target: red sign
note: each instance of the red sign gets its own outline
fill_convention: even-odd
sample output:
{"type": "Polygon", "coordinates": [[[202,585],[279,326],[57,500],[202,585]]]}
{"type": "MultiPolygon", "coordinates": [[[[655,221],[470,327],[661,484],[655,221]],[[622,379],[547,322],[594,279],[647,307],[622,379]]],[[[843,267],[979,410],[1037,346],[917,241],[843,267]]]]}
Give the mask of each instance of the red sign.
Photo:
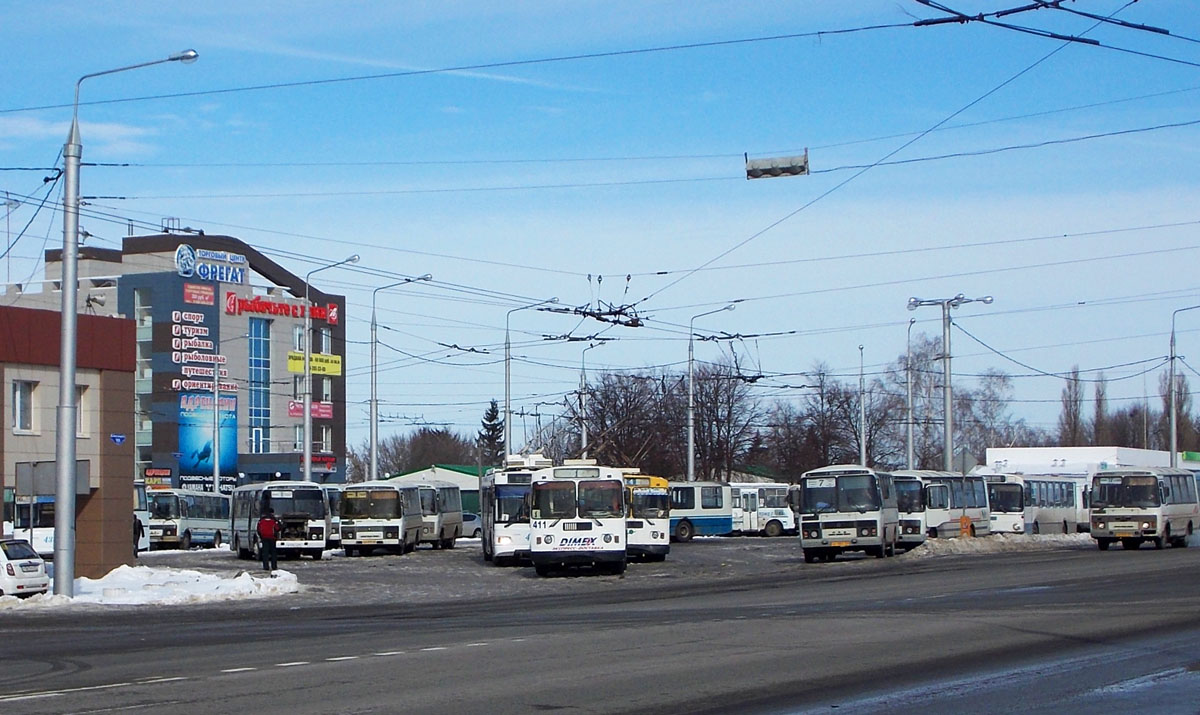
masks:
{"type": "Polygon", "coordinates": [[[184,283],[183,292],[183,298],[186,303],[211,306],[215,304],[215,291],[213,285],[204,285],[188,283],[184,283]]]}
{"type": "Polygon", "coordinates": [[[172,476],[172,468],[161,468],[149,467],[144,469],[144,476],[147,478],[153,478],[168,477],[172,476]]]}
{"type": "MultiPolygon", "coordinates": [[[[288,316],[299,318],[304,317],[304,305],[270,300],[257,295],[252,298],[240,298],[233,292],[227,292],[225,298],[225,313],[231,315],[240,315],[244,313],[252,313],[288,316]]],[[[339,319],[338,314],[338,307],[335,303],[324,306],[312,305],[310,315],[312,319],[323,320],[332,325],[336,325],[339,319]]]]}
{"type": "MultiPolygon", "coordinates": [[[[336,470],[337,460],[335,456],[331,455],[322,455],[314,454],[310,456],[312,469],[331,472],[336,470]]],[[[303,468],[303,456],[300,460],[300,467],[303,468]]]]}
{"type": "MultiPolygon", "coordinates": [[[[310,405],[310,412],[313,418],[318,419],[333,419],[333,407],[332,403],[324,402],[312,402],[310,405]]],[[[290,400],[288,404],[288,416],[294,418],[303,417],[303,401],[299,400],[290,400]]]]}

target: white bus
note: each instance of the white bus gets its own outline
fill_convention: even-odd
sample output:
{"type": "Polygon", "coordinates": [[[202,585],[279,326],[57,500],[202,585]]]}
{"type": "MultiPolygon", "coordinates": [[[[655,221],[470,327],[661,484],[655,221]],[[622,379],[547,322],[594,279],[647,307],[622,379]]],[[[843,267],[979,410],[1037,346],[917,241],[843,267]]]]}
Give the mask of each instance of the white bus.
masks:
{"type": "Polygon", "coordinates": [[[896,494],[891,474],[858,465],[835,465],[807,472],[789,492],[790,502],[800,515],[800,539],[805,562],[812,563],[819,559],[831,562],[838,554],[850,551],[862,551],[879,558],[894,555],[898,541],[899,519],[896,494]]]}
{"type": "Polygon", "coordinates": [[[745,534],[757,534],[769,537],[777,537],[787,533],[794,533],[796,529],[795,515],[791,510],[787,502],[788,485],[776,483],[730,483],[732,504],[733,531],[745,534]]]}
{"type": "Polygon", "coordinates": [[[899,517],[899,527],[897,545],[906,552],[923,544],[927,540],[925,487],[915,472],[900,470],[892,473],[894,487],[896,491],[899,517]]]}
{"type": "Polygon", "coordinates": [[[671,500],[670,507],[671,539],[681,542],[689,541],[696,535],[730,535],[734,530],[731,487],[727,483],[709,482],[669,482],[671,500]]]}
{"type": "Polygon", "coordinates": [[[530,495],[530,555],[538,576],[548,575],[553,569],[577,566],[590,566],[614,574],[624,573],[627,564],[625,490],[622,471],[616,468],[595,466],[564,466],[541,469],[533,472],[530,495]]]}
{"type": "Polygon", "coordinates": [[[664,561],[670,551],[670,499],[668,482],[665,478],[638,474],[625,474],[627,515],[626,548],[628,558],[649,561],[664,561]]]}
{"type": "Polygon", "coordinates": [[[53,495],[31,496],[16,495],[14,499],[15,515],[12,534],[13,538],[24,539],[45,559],[52,559],[54,555],[55,535],[54,536],[55,503],[53,495]]]}
{"type": "Polygon", "coordinates": [[[1060,477],[1036,475],[985,474],[990,512],[991,533],[1039,534],[1044,533],[1075,533],[1077,521],[1076,480],[1060,477]]]}
{"type": "MultiPolygon", "coordinates": [[[[457,538],[462,537],[462,510],[460,489],[457,485],[444,481],[433,480],[415,484],[419,488],[420,502],[423,518],[419,543],[429,543],[435,549],[453,549],[457,538]]],[[[406,481],[399,484],[413,484],[406,481]]]]}
{"type": "Polygon", "coordinates": [[[408,553],[415,549],[421,534],[423,519],[418,486],[386,481],[368,481],[363,483],[348,485],[341,492],[340,513],[341,545],[347,557],[369,554],[378,547],[399,553],[408,553]]]}
{"type": "Polygon", "coordinates": [[[149,508],[145,482],[135,480],[133,496],[133,521],[135,554],[150,550],[150,528],[149,523],[150,519],[149,508]]]}
{"type": "Polygon", "coordinates": [[[340,508],[344,485],[338,484],[325,484],[324,488],[330,515],[330,528],[327,539],[326,549],[335,549],[341,547],[340,508]]]}
{"type": "Polygon", "coordinates": [[[221,546],[230,529],[230,498],[224,495],[158,486],[152,486],[147,493],[150,516],[150,549],[174,549],[189,550],[194,544],[215,548],[221,546]]]}
{"type": "Polygon", "coordinates": [[[1091,503],[1091,534],[1100,549],[1105,550],[1118,539],[1125,549],[1136,549],[1145,541],[1151,541],[1158,550],[1166,544],[1184,548],[1200,517],[1196,478],[1190,471],[1176,468],[1122,467],[1094,473],[1092,480],[1091,503]]]}
{"type": "Polygon", "coordinates": [[[246,485],[236,488],[233,493],[231,528],[232,546],[240,558],[246,559],[258,556],[257,521],[267,508],[273,509],[275,517],[283,524],[282,533],[276,544],[278,554],[283,557],[308,555],[317,560],[322,558],[330,526],[330,518],[325,490],[318,483],[299,481],[274,481],[246,485]]]}
{"type": "Polygon", "coordinates": [[[482,527],[483,558],[497,566],[513,565],[529,557],[529,517],[527,501],[533,473],[527,470],[493,469],[481,476],[480,505],[482,527]]]}
{"type": "Polygon", "coordinates": [[[951,538],[966,534],[972,536],[984,536],[990,533],[990,510],[988,506],[986,485],[983,476],[978,474],[964,475],[953,472],[929,470],[906,470],[906,474],[919,476],[925,486],[927,536],[931,538],[951,538]]]}

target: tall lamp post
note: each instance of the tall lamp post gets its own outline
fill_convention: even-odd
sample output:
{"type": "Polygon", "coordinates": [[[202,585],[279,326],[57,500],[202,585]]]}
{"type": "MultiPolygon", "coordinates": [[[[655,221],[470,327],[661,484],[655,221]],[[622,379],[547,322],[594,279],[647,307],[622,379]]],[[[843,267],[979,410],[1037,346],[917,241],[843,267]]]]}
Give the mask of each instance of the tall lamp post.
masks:
{"type": "Polygon", "coordinates": [[[371,336],[370,356],[371,360],[370,388],[371,392],[370,403],[370,456],[369,479],[373,481],[378,480],[378,403],[377,380],[377,334],[376,303],[377,295],[380,291],[419,281],[428,281],[432,279],[432,275],[428,273],[418,277],[409,278],[373,289],[370,332],[371,336]]]}
{"type": "Polygon", "coordinates": [[[906,446],[907,469],[914,470],[914,439],[913,406],[912,374],[911,365],[912,356],[911,349],[911,331],[916,319],[911,317],[907,329],[906,352],[906,361],[905,365],[907,394],[906,407],[906,435],[907,439],[906,446]]]}
{"type": "Polygon", "coordinates": [[[867,466],[867,448],[866,425],[865,392],[864,367],[864,346],[860,344],[858,347],[860,354],[859,398],[860,461],[860,465],[867,466]]]}
{"type": "Polygon", "coordinates": [[[694,322],[698,318],[721,312],[734,310],[736,305],[732,303],[721,308],[695,315],[689,320],[688,367],[688,396],[687,419],[688,436],[687,445],[687,482],[695,481],[694,423],[694,322]]]}
{"type": "Polygon", "coordinates": [[[511,452],[511,372],[510,366],[511,358],[510,323],[511,315],[516,312],[549,304],[554,304],[558,302],[557,296],[548,299],[525,305],[510,310],[506,313],[505,336],[505,354],[504,358],[505,372],[505,401],[504,422],[505,460],[511,452]]]}
{"type": "Polygon", "coordinates": [[[920,307],[937,305],[942,308],[943,320],[943,375],[944,387],[943,391],[944,401],[944,470],[954,472],[952,418],[951,355],[950,343],[951,309],[967,303],[978,302],[990,305],[993,301],[993,296],[984,296],[980,298],[967,298],[960,293],[951,298],[941,299],[921,299],[911,296],[907,304],[908,310],[913,311],[920,307]]]}
{"type": "Polygon", "coordinates": [[[56,481],[54,594],[73,596],[75,531],[76,426],[77,422],[76,388],[78,215],[80,201],[79,176],[82,148],[78,124],[78,111],[80,87],[83,81],[90,78],[168,62],[190,63],[198,59],[198,53],[190,49],[166,58],[84,75],[75,84],[72,122],[63,152],[64,162],[63,243],[61,277],[61,333],[59,383],[59,399],[56,418],[56,481]]]}
{"type": "Polygon", "coordinates": [[[587,390],[586,367],[586,352],[589,350],[604,344],[603,340],[602,342],[593,343],[584,348],[581,354],[580,408],[581,453],[581,459],[587,459],[587,449],[588,445],[586,421],[586,398],[587,390]]]}
{"type": "Polygon", "coordinates": [[[316,273],[343,265],[358,262],[359,258],[357,253],[345,259],[319,267],[307,273],[305,279],[304,328],[305,341],[304,358],[304,389],[303,410],[304,414],[303,429],[303,475],[304,481],[312,481],[312,380],[310,359],[312,350],[311,327],[311,306],[310,293],[311,277],[316,273]]]}
{"type": "Polygon", "coordinates": [[[1171,321],[1169,371],[1169,379],[1168,383],[1170,395],[1169,401],[1170,413],[1170,467],[1177,467],[1177,403],[1175,377],[1176,343],[1175,320],[1178,313],[1200,309],[1200,304],[1173,311],[1171,321]]]}

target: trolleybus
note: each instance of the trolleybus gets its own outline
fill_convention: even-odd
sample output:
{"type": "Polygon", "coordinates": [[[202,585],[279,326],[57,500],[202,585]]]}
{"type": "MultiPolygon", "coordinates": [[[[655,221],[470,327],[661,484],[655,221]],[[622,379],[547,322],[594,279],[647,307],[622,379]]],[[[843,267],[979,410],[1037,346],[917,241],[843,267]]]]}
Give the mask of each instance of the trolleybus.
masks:
{"type": "Polygon", "coordinates": [[[627,513],[626,550],[629,558],[650,561],[664,561],[670,548],[670,498],[666,478],[636,474],[625,474],[627,513]]]}
{"type": "Polygon", "coordinates": [[[330,526],[330,520],[326,492],[320,484],[314,482],[294,481],[274,481],[244,485],[233,490],[231,529],[232,547],[240,558],[247,559],[258,555],[257,521],[269,507],[282,524],[282,533],[276,544],[278,555],[288,557],[304,554],[318,560],[322,558],[330,526]]]}
{"type": "Polygon", "coordinates": [[[863,551],[878,558],[894,554],[898,541],[899,519],[896,493],[891,474],[858,465],[835,465],[807,472],[790,492],[791,502],[800,515],[800,541],[805,561],[811,563],[819,559],[831,562],[838,554],[850,551],[863,551]]]}
{"type": "Polygon", "coordinates": [[[379,547],[397,553],[407,553],[414,550],[420,538],[423,520],[418,486],[385,481],[368,481],[347,486],[340,493],[340,512],[341,546],[348,557],[369,554],[379,547]]]}
{"type": "Polygon", "coordinates": [[[731,488],[728,484],[716,482],[669,482],[670,494],[671,539],[682,542],[688,542],[696,535],[729,535],[734,531],[731,488]]]}
{"type": "Polygon", "coordinates": [[[787,501],[788,485],[776,483],[730,483],[732,503],[733,530],[744,534],[758,534],[770,537],[777,537],[787,533],[793,533],[796,528],[795,516],[789,507],[787,501]]]}
{"type": "Polygon", "coordinates": [[[537,470],[532,474],[530,497],[530,556],[538,575],[547,576],[553,569],[577,566],[589,566],[614,574],[624,573],[627,561],[625,488],[621,470],[609,467],[565,465],[537,470]]]}
{"type": "Polygon", "coordinates": [[[1101,550],[1105,550],[1114,542],[1119,540],[1125,549],[1136,549],[1149,540],[1158,550],[1167,544],[1184,548],[1200,517],[1195,476],[1188,470],[1165,467],[1157,468],[1123,467],[1097,472],[1092,476],[1091,505],[1091,535],[1101,550]]]}

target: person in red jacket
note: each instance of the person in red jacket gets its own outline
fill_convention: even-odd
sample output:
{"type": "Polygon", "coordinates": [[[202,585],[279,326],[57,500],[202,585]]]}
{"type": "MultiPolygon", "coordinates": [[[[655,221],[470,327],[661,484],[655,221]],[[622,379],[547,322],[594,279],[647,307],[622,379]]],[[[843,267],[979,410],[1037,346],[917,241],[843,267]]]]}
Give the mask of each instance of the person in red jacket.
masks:
{"type": "Polygon", "coordinates": [[[273,509],[268,508],[260,518],[257,525],[257,533],[259,540],[259,550],[264,570],[272,572],[278,569],[276,543],[282,531],[282,524],[274,515],[273,509]]]}

